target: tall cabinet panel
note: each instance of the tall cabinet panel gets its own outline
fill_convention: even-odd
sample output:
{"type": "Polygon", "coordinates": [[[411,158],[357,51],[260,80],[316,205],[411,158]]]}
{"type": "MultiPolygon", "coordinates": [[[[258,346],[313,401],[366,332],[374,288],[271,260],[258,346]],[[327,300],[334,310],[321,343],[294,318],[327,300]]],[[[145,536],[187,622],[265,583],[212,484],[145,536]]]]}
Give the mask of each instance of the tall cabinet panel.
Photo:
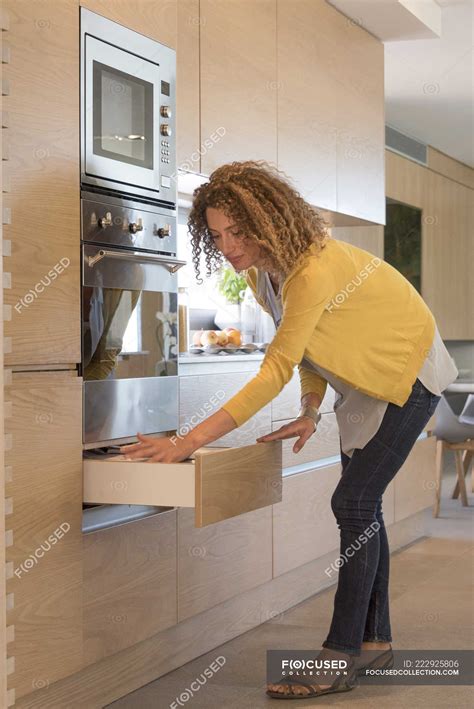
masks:
{"type": "Polygon", "coordinates": [[[80,361],[79,170],[79,10],[76,0],[47,0],[40,2],[25,0],[5,0],[9,21],[7,62],[3,67],[4,89],[3,108],[8,118],[8,145],[4,145],[2,168],[8,192],[4,197],[4,242],[5,364],[28,365],[55,363],[72,363],[80,361]]]}
{"type": "Polygon", "coordinates": [[[474,339],[474,300],[472,282],[472,265],[474,261],[474,247],[473,190],[440,174],[426,168],[425,173],[422,226],[422,294],[436,318],[443,339],[474,339]]]}
{"type": "Polygon", "coordinates": [[[183,169],[194,172],[201,172],[199,145],[200,141],[200,90],[199,39],[200,29],[199,0],[178,0],[177,68],[177,165],[183,169]]]}
{"type": "Polygon", "coordinates": [[[7,541],[6,556],[7,582],[7,623],[12,641],[9,645],[9,655],[14,657],[14,671],[8,679],[17,699],[75,672],[82,666],[82,457],[81,430],[81,380],[74,373],[48,372],[14,373],[5,388],[5,462],[7,477],[5,488],[7,541]]]}
{"type": "Polygon", "coordinates": [[[255,0],[250,3],[246,0],[200,0],[201,72],[201,172],[207,175],[220,164],[234,160],[261,159],[276,162],[276,106],[278,85],[276,71],[276,0],[255,0]]]}

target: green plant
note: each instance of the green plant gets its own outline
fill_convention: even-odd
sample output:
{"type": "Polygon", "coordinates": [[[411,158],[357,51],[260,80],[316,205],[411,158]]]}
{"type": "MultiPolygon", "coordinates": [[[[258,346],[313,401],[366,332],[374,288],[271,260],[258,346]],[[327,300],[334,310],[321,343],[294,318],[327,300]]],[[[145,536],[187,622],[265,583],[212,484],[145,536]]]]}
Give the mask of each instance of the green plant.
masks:
{"type": "Polygon", "coordinates": [[[236,273],[233,268],[225,267],[220,270],[217,283],[220,294],[224,296],[229,303],[234,304],[238,304],[242,302],[247,285],[245,278],[236,273]]]}

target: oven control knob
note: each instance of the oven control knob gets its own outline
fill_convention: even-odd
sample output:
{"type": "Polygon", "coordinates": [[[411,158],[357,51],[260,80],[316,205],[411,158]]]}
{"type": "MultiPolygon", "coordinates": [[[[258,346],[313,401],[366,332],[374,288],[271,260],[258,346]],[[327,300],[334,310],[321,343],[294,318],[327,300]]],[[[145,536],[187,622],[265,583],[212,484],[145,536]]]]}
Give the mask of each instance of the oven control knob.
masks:
{"type": "Polygon", "coordinates": [[[112,216],[111,212],[107,212],[105,216],[98,219],[98,224],[100,228],[105,228],[112,225],[112,216]]]}
{"type": "Polygon", "coordinates": [[[170,126],[167,124],[161,124],[160,129],[162,135],[166,136],[170,136],[172,135],[172,131],[170,126]]]}
{"type": "Polygon", "coordinates": [[[134,234],[138,232],[143,230],[143,226],[142,221],[140,218],[137,223],[133,223],[133,222],[129,224],[129,231],[134,234]]]}
{"type": "Polygon", "coordinates": [[[170,236],[171,232],[171,227],[170,225],[166,225],[163,227],[161,227],[157,229],[157,233],[158,237],[163,238],[170,236]]]}
{"type": "Polygon", "coordinates": [[[172,116],[171,106],[162,105],[160,109],[160,113],[162,117],[169,118],[172,116]]]}

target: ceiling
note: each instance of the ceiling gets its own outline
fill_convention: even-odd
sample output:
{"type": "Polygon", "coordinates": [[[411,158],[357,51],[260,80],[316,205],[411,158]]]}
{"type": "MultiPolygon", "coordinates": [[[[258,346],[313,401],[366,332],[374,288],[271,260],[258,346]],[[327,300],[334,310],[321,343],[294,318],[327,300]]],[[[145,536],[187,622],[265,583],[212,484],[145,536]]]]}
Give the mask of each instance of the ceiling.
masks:
{"type": "Polygon", "coordinates": [[[385,47],[385,115],[386,123],[404,133],[439,150],[452,157],[474,167],[473,65],[472,61],[474,0],[328,0],[334,7],[382,41],[385,47]]]}

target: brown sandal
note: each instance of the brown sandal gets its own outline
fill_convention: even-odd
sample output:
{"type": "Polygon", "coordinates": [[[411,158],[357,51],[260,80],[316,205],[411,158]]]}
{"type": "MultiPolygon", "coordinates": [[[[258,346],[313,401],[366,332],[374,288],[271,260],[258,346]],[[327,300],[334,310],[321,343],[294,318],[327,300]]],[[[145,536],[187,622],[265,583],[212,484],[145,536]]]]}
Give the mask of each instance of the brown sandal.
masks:
{"type": "Polygon", "coordinates": [[[286,685],[290,687],[300,685],[308,688],[311,691],[305,695],[292,693],[286,694],[266,689],[266,694],[272,698],[281,699],[304,699],[313,698],[331,693],[344,692],[349,691],[359,685],[353,659],[348,667],[349,675],[342,675],[336,678],[330,687],[323,689],[316,683],[310,683],[306,681],[296,679],[279,680],[270,684],[286,685]]]}

